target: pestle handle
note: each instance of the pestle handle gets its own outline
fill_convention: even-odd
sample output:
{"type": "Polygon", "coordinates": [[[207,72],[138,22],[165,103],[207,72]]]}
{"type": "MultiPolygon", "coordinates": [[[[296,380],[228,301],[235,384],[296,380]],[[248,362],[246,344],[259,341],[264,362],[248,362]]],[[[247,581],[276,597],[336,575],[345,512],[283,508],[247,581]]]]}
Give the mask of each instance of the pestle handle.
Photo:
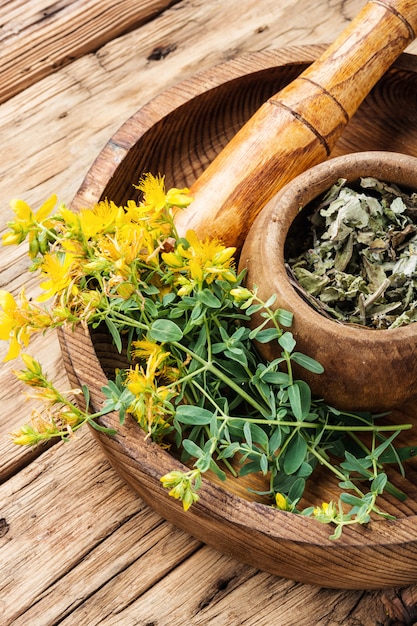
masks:
{"type": "Polygon", "coordinates": [[[292,82],[262,105],[206,169],[190,189],[195,201],[184,211],[177,213],[174,221],[181,236],[191,227],[201,236],[221,239],[227,245],[240,249],[255,218],[271,197],[288,182],[303,171],[327,158],[349,120],[372,88],[394,61],[415,37],[417,30],[417,0],[370,0],[324,54],[292,82]]]}

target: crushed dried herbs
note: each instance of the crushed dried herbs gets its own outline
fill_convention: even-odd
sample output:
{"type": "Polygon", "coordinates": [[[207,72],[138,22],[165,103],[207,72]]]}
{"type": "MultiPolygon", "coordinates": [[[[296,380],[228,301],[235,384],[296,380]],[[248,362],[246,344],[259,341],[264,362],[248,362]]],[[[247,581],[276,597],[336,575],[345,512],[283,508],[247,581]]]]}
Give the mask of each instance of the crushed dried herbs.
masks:
{"type": "Polygon", "coordinates": [[[324,315],[346,323],[357,324],[378,329],[394,328],[417,321],[417,193],[403,190],[393,184],[384,182],[371,177],[365,177],[348,186],[345,179],[340,179],[311,206],[307,221],[296,220],[290,230],[285,253],[288,272],[294,279],[294,284],[311,305],[324,315]]]}

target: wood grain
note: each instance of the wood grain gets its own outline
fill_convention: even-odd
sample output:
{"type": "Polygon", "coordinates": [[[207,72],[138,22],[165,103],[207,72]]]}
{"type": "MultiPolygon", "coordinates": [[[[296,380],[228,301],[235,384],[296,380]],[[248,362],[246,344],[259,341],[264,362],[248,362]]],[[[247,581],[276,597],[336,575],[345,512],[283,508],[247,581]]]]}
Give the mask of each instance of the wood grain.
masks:
{"type": "Polygon", "coordinates": [[[129,0],[120,0],[116,3],[109,0],[80,0],[76,1],[64,0],[52,4],[46,0],[36,3],[17,0],[13,2],[5,2],[0,5],[0,22],[2,26],[0,59],[1,65],[0,104],[43,78],[87,54],[95,52],[110,40],[137,28],[174,4],[176,0],[143,0],[136,2],[129,0]]]}

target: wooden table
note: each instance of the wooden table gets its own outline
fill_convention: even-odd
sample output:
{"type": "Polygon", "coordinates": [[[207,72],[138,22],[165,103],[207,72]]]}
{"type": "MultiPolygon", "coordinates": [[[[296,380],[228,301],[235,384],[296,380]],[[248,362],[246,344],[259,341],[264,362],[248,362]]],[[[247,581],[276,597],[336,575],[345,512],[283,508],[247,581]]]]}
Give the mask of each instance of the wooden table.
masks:
{"type": "MultiPolygon", "coordinates": [[[[71,444],[60,443],[31,451],[13,446],[7,434],[28,420],[33,403],[25,399],[11,369],[20,365],[5,363],[0,368],[1,423],[0,552],[0,624],[30,626],[55,624],[76,625],[227,625],[388,625],[417,623],[417,586],[375,592],[322,589],[278,578],[253,569],[219,553],[162,520],[120,481],[87,430],[71,444]]],[[[8,200],[20,196],[35,208],[55,191],[61,201],[69,203],[98,152],[117,128],[152,96],[201,69],[249,51],[293,45],[331,42],[364,4],[364,0],[174,0],[62,0],[54,4],[43,0],[11,0],[0,3],[0,164],[1,230],[10,218],[8,200]]],[[[29,295],[36,292],[33,278],[27,274],[26,248],[1,248],[0,285],[16,295],[24,284],[29,295]]],[[[37,337],[30,350],[63,387],[67,384],[56,336],[37,337]]],[[[417,52],[416,43],[407,52],[417,52]]],[[[2,359],[7,347],[1,346],[2,359]]]]}

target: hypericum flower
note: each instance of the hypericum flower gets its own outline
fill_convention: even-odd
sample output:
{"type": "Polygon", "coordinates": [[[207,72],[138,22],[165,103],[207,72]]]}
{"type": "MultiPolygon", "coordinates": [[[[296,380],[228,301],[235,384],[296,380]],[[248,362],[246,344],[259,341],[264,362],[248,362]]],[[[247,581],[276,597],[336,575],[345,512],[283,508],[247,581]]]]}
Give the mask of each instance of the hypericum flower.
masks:
{"type": "Polygon", "coordinates": [[[164,349],[164,348],[161,344],[156,342],[149,339],[140,339],[142,340],[132,341],[132,349],[131,353],[133,357],[148,360],[151,356],[154,361],[160,364],[171,354],[164,349]]]}
{"type": "Polygon", "coordinates": [[[104,200],[95,204],[92,209],[84,208],[79,213],[79,221],[81,232],[86,239],[89,239],[101,234],[108,232],[113,232],[114,228],[118,221],[123,215],[123,209],[111,201],[104,200]]]}
{"type": "Polygon", "coordinates": [[[254,292],[244,287],[240,286],[230,290],[230,295],[232,295],[236,302],[243,302],[254,298],[254,292]]]}
{"type": "Polygon", "coordinates": [[[139,184],[134,186],[143,193],[143,199],[142,206],[145,206],[154,212],[159,212],[164,209],[166,204],[165,177],[160,175],[154,176],[148,173],[143,176],[139,182],[139,184]]]}
{"type": "Polygon", "coordinates": [[[16,198],[9,203],[16,216],[16,220],[7,223],[12,232],[6,233],[2,236],[3,245],[8,245],[17,244],[23,242],[29,232],[29,243],[35,238],[39,224],[45,220],[51,212],[57,201],[57,196],[54,194],[45,202],[41,206],[36,212],[33,212],[30,206],[24,201],[16,198]]]}
{"type": "Polygon", "coordinates": [[[181,471],[172,471],[160,478],[160,481],[165,489],[169,489],[169,495],[181,501],[182,502],[184,511],[187,511],[193,503],[199,500],[197,492],[201,485],[201,472],[197,468],[186,473],[181,471]]]}
{"type": "Polygon", "coordinates": [[[45,387],[48,381],[43,372],[40,363],[34,358],[27,354],[24,353],[20,355],[22,360],[26,366],[26,369],[20,371],[14,370],[14,373],[17,378],[26,384],[33,387],[45,387]]]}
{"type": "Polygon", "coordinates": [[[0,305],[2,309],[0,313],[0,340],[10,341],[9,350],[4,360],[5,361],[15,358],[19,355],[22,344],[26,346],[28,345],[30,333],[27,327],[27,318],[20,310],[12,294],[4,290],[0,290],[0,305]]]}
{"type": "Polygon", "coordinates": [[[179,244],[173,252],[163,253],[162,258],[170,269],[181,274],[178,278],[178,284],[182,285],[178,293],[180,296],[189,294],[195,286],[201,286],[204,280],[208,285],[218,278],[231,282],[236,281],[236,273],[232,270],[233,264],[233,258],[236,248],[232,247],[226,247],[215,240],[200,241],[195,231],[189,230],[186,234],[186,239],[189,245],[179,244]]]}
{"type": "Polygon", "coordinates": [[[275,504],[277,509],[285,511],[292,511],[294,508],[290,501],[289,501],[288,497],[283,494],[279,492],[275,494],[275,504]]]}
{"type": "Polygon", "coordinates": [[[53,437],[62,435],[62,432],[56,424],[54,416],[48,411],[43,411],[42,413],[35,409],[32,413],[31,418],[31,422],[21,427],[20,430],[11,433],[13,443],[20,445],[29,445],[33,446],[43,441],[47,441],[53,437]]]}
{"type": "Polygon", "coordinates": [[[0,290],[0,307],[3,309],[0,312],[0,340],[9,341],[9,350],[3,361],[7,361],[16,358],[19,354],[22,346],[27,346],[32,333],[36,331],[41,331],[53,325],[52,318],[50,314],[32,303],[26,298],[24,288],[20,293],[20,304],[18,304],[12,294],[4,290],[0,290]]]}
{"type": "Polygon", "coordinates": [[[125,384],[128,389],[135,397],[129,408],[129,411],[145,431],[155,439],[162,438],[170,427],[169,421],[172,411],[168,404],[177,393],[174,388],[158,384],[159,367],[170,354],[161,352],[159,354],[155,352],[150,355],[147,362],[146,372],[138,365],[130,369],[127,373],[125,384]]]}
{"type": "Polygon", "coordinates": [[[47,279],[40,284],[41,288],[45,290],[45,293],[40,295],[36,300],[43,302],[65,290],[71,283],[73,279],[74,266],[78,267],[78,263],[76,263],[76,257],[70,253],[45,253],[41,267],[42,275],[47,279]]]}
{"type": "Polygon", "coordinates": [[[166,201],[167,205],[171,207],[186,208],[194,200],[190,195],[190,190],[187,188],[177,189],[179,188],[172,188],[167,191],[166,197],[166,201]]]}
{"type": "Polygon", "coordinates": [[[335,519],[337,513],[335,505],[332,501],[328,502],[323,502],[321,505],[314,508],[313,513],[314,518],[321,522],[328,523],[335,519]]]}
{"type": "Polygon", "coordinates": [[[143,176],[138,185],[133,185],[143,193],[143,200],[138,208],[139,213],[146,211],[153,215],[153,219],[158,219],[163,212],[168,217],[167,209],[174,207],[183,208],[187,207],[192,201],[188,188],[171,188],[166,193],[165,186],[165,177],[160,175],[154,176],[148,173],[143,176]]]}

